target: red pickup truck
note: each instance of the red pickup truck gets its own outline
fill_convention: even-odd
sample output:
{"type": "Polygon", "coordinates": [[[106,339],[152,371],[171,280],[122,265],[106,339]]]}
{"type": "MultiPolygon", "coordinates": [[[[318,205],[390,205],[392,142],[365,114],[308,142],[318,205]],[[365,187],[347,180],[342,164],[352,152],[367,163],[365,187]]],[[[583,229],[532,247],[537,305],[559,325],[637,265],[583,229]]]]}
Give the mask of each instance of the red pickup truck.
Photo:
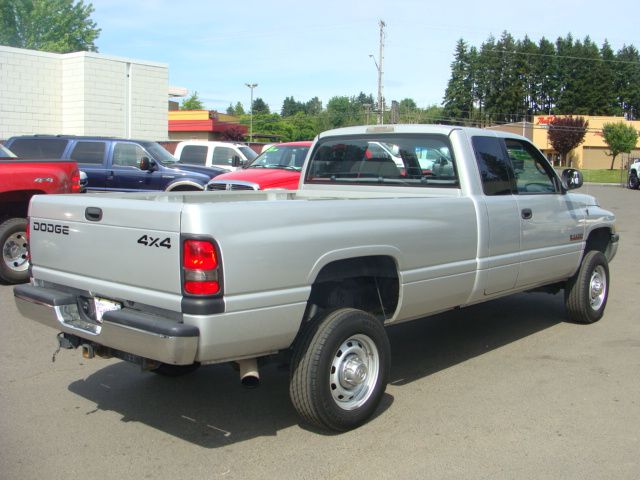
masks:
{"type": "Polygon", "coordinates": [[[32,195],[81,192],[80,172],[75,161],[20,160],[4,146],[0,144],[0,245],[2,256],[0,260],[0,281],[8,283],[19,283],[27,281],[29,277],[29,259],[27,246],[27,211],[32,195]]]}

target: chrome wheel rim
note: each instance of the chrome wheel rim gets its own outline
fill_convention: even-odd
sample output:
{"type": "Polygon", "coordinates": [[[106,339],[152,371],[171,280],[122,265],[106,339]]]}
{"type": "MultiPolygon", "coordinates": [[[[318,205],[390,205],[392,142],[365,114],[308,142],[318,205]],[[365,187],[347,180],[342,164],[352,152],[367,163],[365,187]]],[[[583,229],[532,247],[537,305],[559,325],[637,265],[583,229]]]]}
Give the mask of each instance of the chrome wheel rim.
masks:
{"type": "Polygon", "coordinates": [[[365,335],[359,334],[350,337],[342,343],[333,355],[330,373],[330,387],[332,396],[336,404],[344,410],[353,410],[363,405],[372,394],[379,375],[380,367],[380,361],[378,349],[372,339],[365,335]]]}
{"type": "Polygon", "coordinates": [[[26,232],[16,232],[9,236],[6,240],[3,246],[3,260],[6,266],[13,271],[20,272],[27,270],[29,265],[27,245],[26,232]]]}
{"type": "Polygon", "coordinates": [[[604,303],[607,292],[607,282],[606,273],[604,267],[599,264],[592,273],[589,287],[590,301],[590,305],[593,310],[599,310],[604,303]]]}

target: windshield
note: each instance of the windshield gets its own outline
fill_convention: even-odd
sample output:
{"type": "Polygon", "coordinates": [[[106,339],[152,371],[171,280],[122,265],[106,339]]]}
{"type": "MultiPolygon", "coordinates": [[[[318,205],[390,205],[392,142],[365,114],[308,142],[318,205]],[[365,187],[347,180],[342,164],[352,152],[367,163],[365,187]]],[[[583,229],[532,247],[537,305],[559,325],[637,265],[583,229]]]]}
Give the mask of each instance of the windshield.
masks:
{"type": "Polygon", "coordinates": [[[15,155],[5,147],[3,146],[5,145],[0,144],[0,158],[16,158],[16,155],[15,155]]]}
{"type": "Polygon", "coordinates": [[[257,157],[257,153],[254,150],[247,146],[238,146],[239,150],[243,153],[249,162],[253,160],[257,157]]]}
{"type": "Polygon", "coordinates": [[[314,149],[304,182],[318,184],[334,183],[347,184],[382,184],[396,186],[435,187],[458,187],[458,179],[456,166],[450,146],[449,139],[443,135],[409,134],[395,134],[361,135],[345,137],[332,137],[325,140],[320,140],[314,149]]]}
{"type": "Polygon", "coordinates": [[[308,151],[310,147],[297,145],[276,145],[269,148],[258,156],[255,159],[247,168],[276,168],[300,171],[302,167],[308,151]]]}
{"type": "Polygon", "coordinates": [[[158,161],[164,165],[172,165],[178,162],[178,159],[177,159],[163,147],[159,144],[155,142],[145,142],[141,144],[153,158],[158,161]]]}

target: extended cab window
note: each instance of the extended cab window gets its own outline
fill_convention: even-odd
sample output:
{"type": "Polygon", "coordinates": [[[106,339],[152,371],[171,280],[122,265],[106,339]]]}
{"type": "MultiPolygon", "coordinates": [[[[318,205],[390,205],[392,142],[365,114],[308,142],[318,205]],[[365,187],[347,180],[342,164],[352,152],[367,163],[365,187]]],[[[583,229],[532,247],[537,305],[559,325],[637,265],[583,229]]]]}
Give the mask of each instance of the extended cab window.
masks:
{"type": "Polygon", "coordinates": [[[103,162],[106,144],[105,142],[83,141],[78,141],[69,157],[79,163],[90,164],[102,164],[103,162]]]}
{"type": "Polygon", "coordinates": [[[53,138],[18,138],[11,144],[10,148],[18,157],[29,158],[61,158],[69,141],[65,139],[53,138]]]}
{"type": "Polygon", "coordinates": [[[186,145],[182,150],[180,157],[180,161],[184,163],[196,165],[205,165],[208,147],[204,145],[186,145]]]}
{"type": "Polygon", "coordinates": [[[517,189],[518,194],[554,193],[559,191],[559,187],[556,176],[548,162],[544,157],[534,146],[527,142],[508,138],[505,141],[506,148],[515,173],[517,189]]]}
{"type": "Polygon", "coordinates": [[[458,188],[459,184],[456,166],[448,138],[443,135],[405,134],[372,134],[320,140],[312,153],[309,167],[304,182],[315,184],[346,184],[403,186],[416,187],[443,187],[458,188]]]}
{"type": "Polygon", "coordinates": [[[505,157],[505,153],[503,148],[501,139],[496,137],[484,136],[475,136],[471,139],[478,167],[483,188],[485,195],[507,195],[515,193],[516,188],[512,169],[505,157]]]}

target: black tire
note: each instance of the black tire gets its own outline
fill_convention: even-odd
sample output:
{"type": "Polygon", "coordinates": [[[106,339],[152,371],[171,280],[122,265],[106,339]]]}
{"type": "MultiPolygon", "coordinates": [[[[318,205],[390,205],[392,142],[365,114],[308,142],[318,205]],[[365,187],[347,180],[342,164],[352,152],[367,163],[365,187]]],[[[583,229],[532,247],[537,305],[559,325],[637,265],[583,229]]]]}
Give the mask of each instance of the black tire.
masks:
{"type": "Polygon", "coordinates": [[[328,313],[312,322],[295,346],[291,365],[290,398],[299,415],[310,424],[335,431],[345,431],[362,425],[373,415],[383,396],[389,376],[390,364],[390,345],[384,326],[370,314],[357,309],[343,308],[328,313]]]}
{"type": "Polygon", "coordinates": [[[0,260],[0,280],[9,283],[23,283],[29,280],[29,269],[28,247],[26,234],[27,224],[27,220],[23,218],[11,218],[0,224],[0,245],[2,256],[0,260]]]}
{"type": "Polygon", "coordinates": [[[167,377],[179,377],[193,372],[200,367],[200,363],[196,362],[188,365],[175,365],[162,363],[157,367],[151,370],[150,371],[159,375],[167,377]]]}
{"type": "Polygon", "coordinates": [[[604,254],[599,251],[589,251],[584,257],[577,273],[567,283],[565,290],[565,304],[570,320],[579,323],[593,323],[601,319],[604,313],[608,297],[610,284],[608,262],[604,254]]]}
{"type": "Polygon", "coordinates": [[[635,172],[631,172],[628,178],[628,188],[633,189],[638,189],[640,186],[640,181],[636,173],[635,172]]]}

